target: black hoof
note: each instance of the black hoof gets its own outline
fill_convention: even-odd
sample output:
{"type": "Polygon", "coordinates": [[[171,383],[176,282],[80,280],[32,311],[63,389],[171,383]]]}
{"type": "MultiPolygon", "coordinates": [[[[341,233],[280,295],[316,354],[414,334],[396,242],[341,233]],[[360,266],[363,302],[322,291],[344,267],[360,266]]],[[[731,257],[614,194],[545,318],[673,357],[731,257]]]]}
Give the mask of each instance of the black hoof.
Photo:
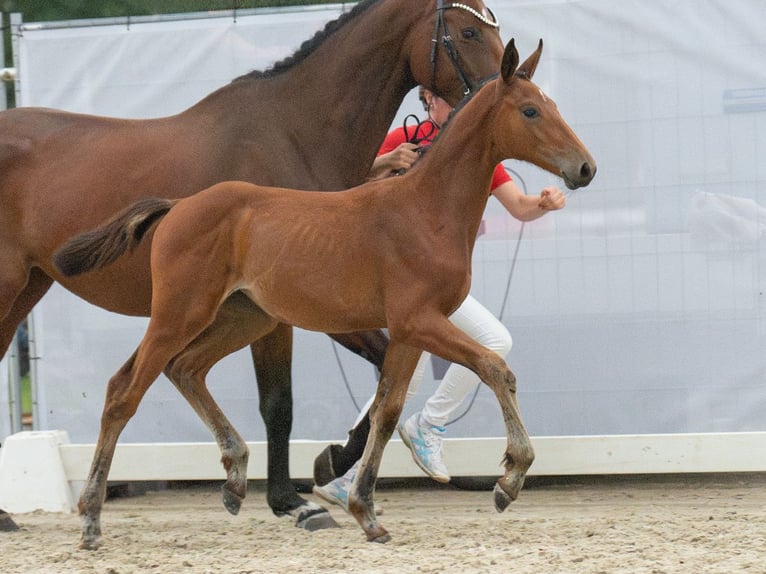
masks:
{"type": "Polygon", "coordinates": [[[311,532],[331,528],[339,528],[338,524],[333,518],[328,511],[324,509],[321,509],[316,511],[309,511],[300,515],[296,521],[296,527],[304,529],[311,532]]]}
{"type": "Polygon", "coordinates": [[[333,465],[333,452],[341,449],[340,445],[332,444],[326,447],[316,458],[314,462],[313,472],[315,485],[324,486],[336,478],[333,465]]]}
{"type": "Polygon", "coordinates": [[[12,531],[16,531],[20,528],[16,524],[7,513],[0,509],[0,531],[8,532],[12,531]]]}

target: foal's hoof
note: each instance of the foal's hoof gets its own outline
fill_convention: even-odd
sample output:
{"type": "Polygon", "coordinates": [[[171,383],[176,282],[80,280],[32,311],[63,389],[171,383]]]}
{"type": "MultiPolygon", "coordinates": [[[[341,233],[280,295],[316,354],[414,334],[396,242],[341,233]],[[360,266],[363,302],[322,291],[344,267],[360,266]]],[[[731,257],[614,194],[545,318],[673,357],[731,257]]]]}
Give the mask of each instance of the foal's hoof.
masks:
{"type": "Polygon", "coordinates": [[[509,506],[513,499],[496,484],[493,491],[495,508],[498,513],[503,512],[509,506]]]}
{"type": "Polygon", "coordinates": [[[79,549],[92,551],[96,550],[101,547],[102,543],[100,536],[88,537],[83,536],[79,545],[79,549]]]}
{"type": "Polygon", "coordinates": [[[372,538],[368,538],[368,541],[371,542],[383,544],[389,542],[391,539],[391,535],[387,532],[384,531],[384,533],[378,536],[376,536],[372,538]]]}
{"type": "Polygon", "coordinates": [[[228,489],[225,484],[222,488],[223,502],[224,506],[229,513],[236,516],[239,513],[244,497],[228,489]]]}

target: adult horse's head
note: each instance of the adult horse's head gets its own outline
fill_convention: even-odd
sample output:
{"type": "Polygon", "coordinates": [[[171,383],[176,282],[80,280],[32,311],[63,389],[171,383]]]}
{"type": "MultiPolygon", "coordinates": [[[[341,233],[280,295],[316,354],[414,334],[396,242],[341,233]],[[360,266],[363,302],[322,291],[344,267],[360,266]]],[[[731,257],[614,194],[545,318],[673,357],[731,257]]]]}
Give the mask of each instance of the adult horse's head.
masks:
{"type": "Polygon", "coordinates": [[[506,47],[501,68],[501,78],[497,82],[496,125],[499,135],[496,139],[499,154],[504,158],[511,157],[530,162],[561,177],[570,190],[588,185],[596,174],[596,164],[590,153],[561,116],[555,103],[536,85],[531,81],[541,55],[543,43],[541,39],[536,50],[521,66],[513,38],[506,47]]]}
{"type": "Polygon", "coordinates": [[[464,0],[459,3],[446,3],[442,0],[421,1],[410,4],[407,9],[423,11],[423,15],[412,27],[403,48],[409,55],[411,73],[416,83],[428,88],[454,106],[462,99],[476,90],[488,79],[497,73],[503,54],[503,46],[499,31],[499,23],[482,0],[464,0]]]}

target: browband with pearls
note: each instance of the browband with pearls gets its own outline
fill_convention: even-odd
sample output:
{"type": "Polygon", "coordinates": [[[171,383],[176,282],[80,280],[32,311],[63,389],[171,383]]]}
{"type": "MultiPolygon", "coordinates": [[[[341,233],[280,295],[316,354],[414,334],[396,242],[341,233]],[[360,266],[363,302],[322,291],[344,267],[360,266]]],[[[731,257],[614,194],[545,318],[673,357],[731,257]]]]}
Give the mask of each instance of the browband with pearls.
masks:
{"type": "Polygon", "coordinates": [[[472,14],[481,21],[486,24],[490,26],[495,28],[499,28],[499,23],[491,12],[490,13],[493,19],[491,20],[473,8],[467,5],[460,3],[451,3],[443,6],[444,9],[453,7],[462,9],[472,14]]]}

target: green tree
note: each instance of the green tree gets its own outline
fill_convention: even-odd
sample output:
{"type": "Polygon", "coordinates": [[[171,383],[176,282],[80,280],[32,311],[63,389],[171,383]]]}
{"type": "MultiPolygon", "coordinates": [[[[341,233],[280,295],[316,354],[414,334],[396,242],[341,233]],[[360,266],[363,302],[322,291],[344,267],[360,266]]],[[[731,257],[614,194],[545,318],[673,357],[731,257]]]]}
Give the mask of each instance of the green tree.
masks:
{"type": "Polygon", "coordinates": [[[108,17],[134,16],[203,11],[244,9],[265,7],[329,3],[329,0],[101,0],[97,2],[90,0],[0,0],[0,7],[3,12],[21,12],[26,22],[108,17]]]}

